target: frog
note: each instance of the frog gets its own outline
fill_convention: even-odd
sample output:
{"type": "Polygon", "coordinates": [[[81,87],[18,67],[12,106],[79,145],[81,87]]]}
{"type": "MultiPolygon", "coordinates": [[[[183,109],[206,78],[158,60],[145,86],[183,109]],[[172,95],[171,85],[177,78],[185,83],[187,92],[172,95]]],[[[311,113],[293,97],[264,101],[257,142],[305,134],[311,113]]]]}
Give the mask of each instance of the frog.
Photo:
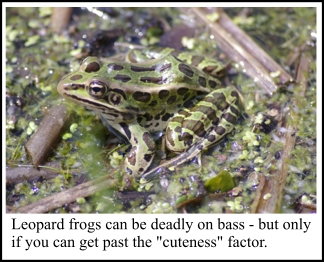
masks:
{"type": "Polygon", "coordinates": [[[120,60],[109,58],[101,59],[97,57],[89,56],[81,60],[79,69],[66,75],[58,82],[57,89],[59,94],[68,100],[82,106],[99,114],[102,121],[112,133],[122,137],[130,144],[130,149],[126,155],[124,162],[124,171],[138,178],[145,177],[155,155],[157,146],[152,134],[164,131],[167,149],[179,156],[177,163],[181,163],[191,158],[206,148],[213,146],[224,138],[233,130],[241,112],[239,92],[234,86],[222,86],[221,78],[224,74],[225,68],[223,64],[215,59],[179,51],[169,48],[149,48],[141,50],[131,50],[120,60]]]}

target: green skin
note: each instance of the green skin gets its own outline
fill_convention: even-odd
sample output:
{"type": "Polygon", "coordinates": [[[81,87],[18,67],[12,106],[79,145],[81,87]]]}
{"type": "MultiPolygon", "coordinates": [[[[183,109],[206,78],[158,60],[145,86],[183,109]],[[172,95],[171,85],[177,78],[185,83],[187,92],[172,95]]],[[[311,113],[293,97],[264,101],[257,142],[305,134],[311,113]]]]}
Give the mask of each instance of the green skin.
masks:
{"type": "Polygon", "coordinates": [[[126,171],[138,177],[144,174],[152,162],[156,148],[155,143],[150,133],[153,132],[166,130],[166,143],[169,150],[179,153],[191,150],[196,152],[216,143],[232,130],[240,113],[238,92],[234,88],[228,87],[224,88],[217,78],[224,72],[223,67],[218,61],[175,51],[168,48],[158,51],[154,49],[140,51],[132,51],[128,53],[124,62],[109,60],[102,62],[97,57],[88,57],[82,61],[79,70],[63,77],[57,87],[59,93],[66,98],[100,114],[101,118],[111,131],[116,131],[128,140],[132,147],[125,159],[125,167],[126,171]]]}

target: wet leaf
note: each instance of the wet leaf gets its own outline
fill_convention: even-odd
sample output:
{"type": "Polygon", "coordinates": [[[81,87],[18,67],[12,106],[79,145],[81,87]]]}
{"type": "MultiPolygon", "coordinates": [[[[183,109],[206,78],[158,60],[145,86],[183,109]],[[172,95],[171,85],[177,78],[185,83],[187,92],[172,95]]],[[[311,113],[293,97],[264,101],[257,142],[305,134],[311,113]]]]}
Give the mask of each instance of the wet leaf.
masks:
{"type": "Polygon", "coordinates": [[[229,172],[225,170],[219,172],[218,175],[206,181],[205,185],[204,185],[208,192],[214,192],[218,190],[222,192],[225,192],[230,190],[234,188],[234,182],[229,172]]]}

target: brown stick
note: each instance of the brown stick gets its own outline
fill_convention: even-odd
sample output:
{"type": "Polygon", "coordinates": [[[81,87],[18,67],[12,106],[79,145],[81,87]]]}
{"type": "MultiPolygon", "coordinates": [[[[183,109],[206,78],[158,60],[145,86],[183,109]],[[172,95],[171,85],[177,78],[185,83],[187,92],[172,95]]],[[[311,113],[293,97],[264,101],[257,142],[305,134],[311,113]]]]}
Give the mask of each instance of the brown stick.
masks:
{"type": "Polygon", "coordinates": [[[34,166],[36,167],[46,158],[58,141],[64,128],[68,121],[69,115],[68,115],[66,106],[62,105],[59,105],[52,108],[44,118],[36,131],[26,144],[25,148],[28,155],[31,159],[34,166]]]}
{"type": "MultiPolygon", "coordinates": [[[[270,176],[262,191],[263,195],[268,193],[272,194],[270,198],[266,200],[261,197],[256,211],[258,213],[279,213],[282,205],[283,191],[286,181],[288,174],[288,165],[287,161],[290,159],[292,150],[295,146],[296,138],[295,131],[297,130],[298,122],[298,115],[293,111],[295,110],[291,110],[285,114],[292,121],[285,121],[288,122],[292,122],[293,126],[286,125],[286,127],[289,131],[285,133],[285,144],[283,153],[282,158],[282,164],[280,169],[270,176]]],[[[296,80],[301,85],[302,89],[299,96],[303,98],[306,91],[307,85],[307,80],[306,75],[308,71],[309,59],[302,53],[297,73],[296,80]]]]}
{"type": "Polygon", "coordinates": [[[262,174],[261,176],[260,174],[260,181],[257,188],[254,200],[250,207],[250,213],[257,213],[259,203],[264,195],[264,193],[263,193],[265,186],[266,188],[267,181],[266,177],[262,174]]]}
{"type": "Polygon", "coordinates": [[[38,179],[42,177],[47,180],[55,177],[59,174],[58,173],[55,169],[60,169],[60,163],[58,160],[57,162],[45,164],[47,165],[38,169],[30,167],[20,167],[10,168],[10,167],[6,169],[6,183],[13,184],[15,184],[26,181],[30,182],[38,179]],[[45,168],[47,167],[45,166],[49,167],[51,168],[45,168]]]}
{"type": "Polygon", "coordinates": [[[67,190],[50,196],[42,199],[34,203],[21,207],[14,211],[11,212],[20,213],[45,213],[62,206],[65,204],[72,202],[81,197],[85,198],[101,190],[109,188],[116,187],[118,183],[117,179],[111,179],[112,175],[106,175],[106,176],[84,183],[67,190]]]}
{"type": "Polygon", "coordinates": [[[51,18],[51,26],[54,32],[59,33],[63,31],[66,28],[71,17],[72,11],[72,7],[55,7],[54,9],[53,7],[53,12],[51,18]]]}

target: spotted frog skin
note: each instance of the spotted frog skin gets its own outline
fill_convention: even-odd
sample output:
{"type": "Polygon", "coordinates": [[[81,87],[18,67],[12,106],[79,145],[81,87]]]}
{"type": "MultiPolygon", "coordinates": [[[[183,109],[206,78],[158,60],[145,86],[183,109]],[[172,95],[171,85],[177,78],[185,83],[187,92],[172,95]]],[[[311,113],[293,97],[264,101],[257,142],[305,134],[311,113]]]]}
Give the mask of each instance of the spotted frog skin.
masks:
{"type": "Polygon", "coordinates": [[[155,154],[156,146],[151,133],[158,131],[165,131],[167,148],[178,154],[186,152],[193,148],[200,150],[216,143],[232,130],[240,113],[238,92],[233,87],[222,87],[218,77],[224,72],[224,68],[218,61],[177,51],[170,48],[160,50],[150,49],[139,51],[130,51],[126,56],[124,61],[107,60],[103,62],[95,57],[88,57],[83,60],[78,71],[68,74],[61,79],[57,87],[58,91],[63,97],[98,113],[105,124],[112,131],[121,135],[129,141],[131,148],[126,157],[124,165],[127,172],[138,177],[143,175],[149,167],[155,154]]]}

